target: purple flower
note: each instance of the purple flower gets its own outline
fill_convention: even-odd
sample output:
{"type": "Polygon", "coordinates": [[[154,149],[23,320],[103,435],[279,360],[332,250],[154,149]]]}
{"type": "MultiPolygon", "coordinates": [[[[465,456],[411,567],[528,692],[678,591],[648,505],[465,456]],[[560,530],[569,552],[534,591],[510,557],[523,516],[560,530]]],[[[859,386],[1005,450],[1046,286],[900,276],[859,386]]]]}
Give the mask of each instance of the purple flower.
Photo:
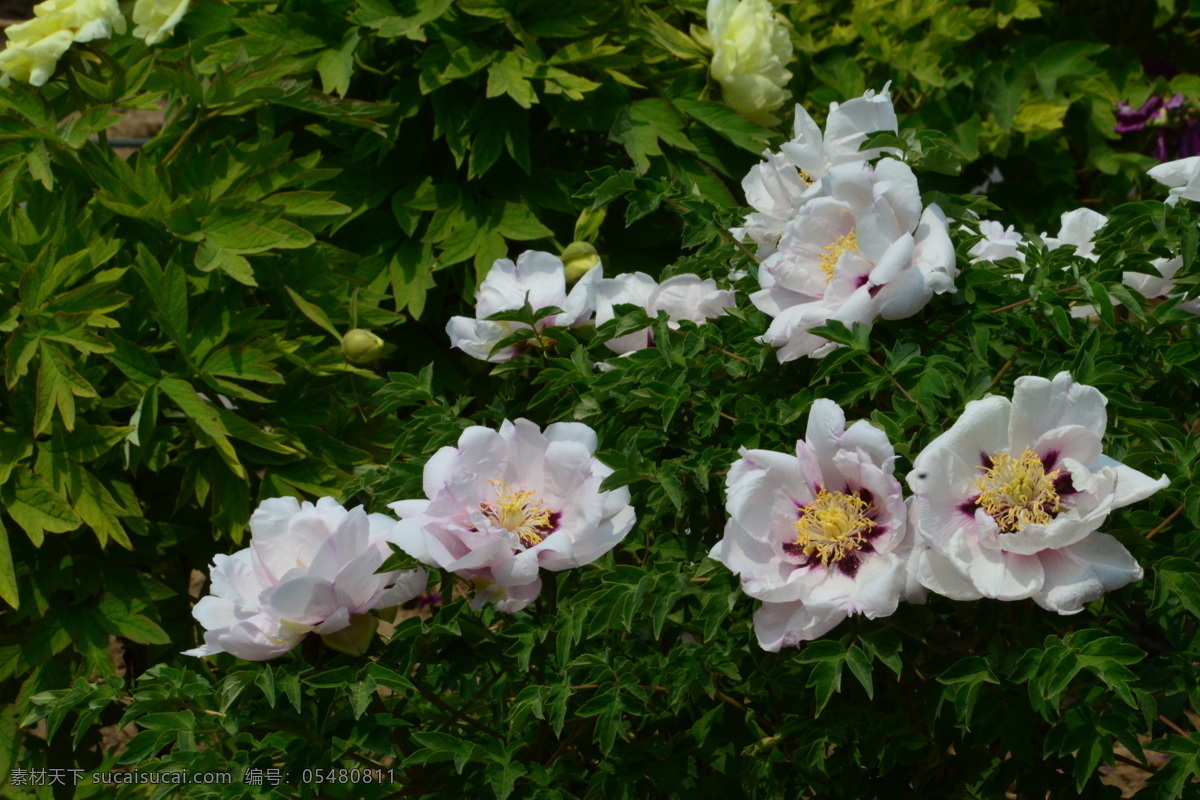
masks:
{"type": "Polygon", "coordinates": [[[1124,102],[1119,102],[1116,113],[1117,121],[1114,131],[1120,134],[1132,133],[1152,128],[1156,131],[1148,152],[1159,161],[1164,162],[1200,154],[1200,121],[1186,107],[1186,99],[1183,94],[1177,93],[1168,99],[1158,96],[1151,96],[1141,108],[1135,110],[1124,102]]]}
{"type": "Polygon", "coordinates": [[[1162,115],[1164,103],[1160,96],[1155,95],[1149,98],[1140,109],[1135,110],[1125,101],[1118,102],[1117,113],[1118,122],[1115,128],[1116,133],[1126,133],[1143,130],[1151,119],[1162,115]]]}

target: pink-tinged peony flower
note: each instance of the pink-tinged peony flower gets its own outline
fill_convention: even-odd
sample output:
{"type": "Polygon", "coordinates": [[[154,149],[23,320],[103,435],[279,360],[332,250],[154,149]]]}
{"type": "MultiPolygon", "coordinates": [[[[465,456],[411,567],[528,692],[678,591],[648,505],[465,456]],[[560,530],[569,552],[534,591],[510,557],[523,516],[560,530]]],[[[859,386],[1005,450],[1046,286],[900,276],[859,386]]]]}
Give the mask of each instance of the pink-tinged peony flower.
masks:
{"type": "Polygon", "coordinates": [[[1156,181],[1170,189],[1166,204],[1175,206],[1181,198],[1195,202],[1200,200],[1200,154],[1161,164],[1149,170],[1147,174],[1156,181]]]}
{"type": "Polygon", "coordinates": [[[524,323],[487,320],[488,316],[522,308],[527,300],[534,310],[554,306],[563,311],[537,321],[537,330],[552,326],[572,327],[589,321],[594,310],[596,282],[604,276],[599,265],[587,272],[568,294],[563,262],[553,254],[529,250],[519,256],[516,263],[504,258],[496,261],[476,293],[476,318],[453,316],[445,328],[453,346],[476,358],[498,363],[510,360],[524,350],[522,346],[506,347],[492,355],[491,350],[500,340],[521,329],[531,329],[524,323]]]}
{"type": "Polygon", "coordinates": [[[448,570],[475,584],[475,608],[491,601],[500,611],[514,613],[535,600],[541,588],[540,569],[560,571],[590,563],[614,548],[630,531],[636,519],[627,488],[601,492],[598,486],[613,471],[593,457],[597,444],[595,431],[581,423],[554,423],[543,432],[534,423],[522,419],[504,422],[499,431],[473,426],[462,433],[457,447],[444,447],[432,456],[424,467],[423,486],[427,499],[395,502],[389,505],[402,520],[393,529],[392,541],[421,562],[448,570]]]}
{"type": "MultiPolygon", "coordinates": [[[[662,310],[668,314],[670,328],[677,329],[681,320],[702,324],[735,306],[733,291],[719,289],[715,281],[692,274],[676,275],[659,284],[648,274],[637,272],[599,281],[596,288],[596,324],[600,325],[614,318],[614,305],[631,304],[640,306],[653,318],[662,310]]],[[[650,327],[609,341],[607,345],[613,352],[624,354],[653,346],[653,335],[650,327]]]]}
{"type": "Polygon", "coordinates": [[[359,506],[348,511],[329,496],[314,504],[287,497],[266,499],[250,517],[251,545],[231,556],[217,555],[211,568],[211,594],[199,600],[192,613],[206,630],[203,646],[184,652],[199,657],[225,652],[246,660],[265,660],[288,652],[308,633],[332,634],[349,628],[355,616],[408,601],[426,590],[427,576],[424,569],[374,574],[391,552],[386,540],[396,520],[380,514],[368,514],[359,506]]]}
{"type": "Polygon", "coordinates": [[[918,456],[907,480],[916,497],[913,504],[914,524],[922,538],[913,565],[920,582],[932,591],[960,600],[986,597],[1007,600],[1033,598],[1041,607],[1064,614],[1076,613],[1101,594],[1142,578],[1142,568],[1114,537],[1098,532],[1112,511],[1145,498],[1167,485],[1166,477],[1155,480],[1100,453],[1107,421],[1104,396],[1095,388],[1075,383],[1066,371],[1051,380],[1029,376],[1017,379],[1012,399],[992,395],[968,404],[962,416],[918,456]]]}
{"type": "Polygon", "coordinates": [[[756,307],[774,318],[763,339],[778,348],[780,362],[806,356],[820,358],[838,346],[808,331],[833,319],[849,326],[856,322],[871,324],[876,318],[899,319],[915,314],[937,293],[953,292],[957,266],[945,216],[935,204],[922,209],[916,178],[905,163],[886,157],[873,168],[863,162],[835,165],[822,179],[822,194],[807,201],[787,224],[775,252],[760,264],[758,279],[762,289],[750,296],[756,307]]]}
{"type": "Polygon", "coordinates": [[[1108,222],[1108,217],[1090,209],[1080,208],[1062,214],[1060,232],[1056,238],[1044,233],[1042,237],[1048,250],[1052,250],[1067,245],[1075,246],[1075,254],[1096,262],[1099,257],[1094,251],[1096,233],[1108,222]]]}
{"type": "Polygon", "coordinates": [[[831,103],[824,134],[804,108],[796,105],[793,140],[782,145],[780,153],[764,152],[765,161],[752,168],[741,183],[748,203],[755,210],[747,216],[743,227],[731,231],[739,238],[749,236],[758,246],[758,258],[765,258],[773,252],[786,224],[805,201],[822,194],[821,180],[833,165],[873,160],[883,154],[899,155],[893,148],[878,148],[860,152],[859,148],[871,133],[882,131],[897,132],[897,121],[889,91],[890,83],[878,94],[871,90],[842,104],[831,103]]]}
{"type": "Polygon", "coordinates": [[[709,554],[741,577],[743,592],[764,602],[754,617],[759,644],[769,652],[820,637],[853,613],[875,618],[893,614],[901,598],[920,603],[924,595],[918,585],[909,581],[907,565],[912,544],[901,486],[892,473],[896,455],[885,434],[863,420],[846,429],[844,413],[834,402],[822,399],[812,404],[805,441],[797,441],[795,455],[742,448],[727,477],[727,509],[730,515],[723,538],[709,554]]]}
{"type": "Polygon", "coordinates": [[[1013,226],[1005,228],[999,221],[981,220],[977,222],[978,232],[983,235],[983,239],[976,243],[968,252],[972,264],[983,261],[994,262],[1006,258],[1016,258],[1022,262],[1025,262],[1025,255],[1020,248],[1024,241],[1020,233],[1016,232],[1013,226]]]}

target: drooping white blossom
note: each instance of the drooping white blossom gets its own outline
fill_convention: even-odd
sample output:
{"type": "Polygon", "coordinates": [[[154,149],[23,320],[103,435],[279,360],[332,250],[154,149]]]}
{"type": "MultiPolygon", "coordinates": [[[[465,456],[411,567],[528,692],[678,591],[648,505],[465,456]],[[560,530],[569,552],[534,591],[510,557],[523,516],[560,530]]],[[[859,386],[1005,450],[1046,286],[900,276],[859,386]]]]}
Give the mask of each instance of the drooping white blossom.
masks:
{"type": "Polygon", "coordinates": [[[492,348],[504,338],[521,329],[530,330],[532,340],[534,333],[526,323],[488,320],[489,316],[522,308],[527,301],[535,310],[555,306],[563,311],[538,320],[537,330],[552,326],[574,327],[590,319],[595,308],[595,283],[604,276],[600,264],[588,271],[568,293],[563,262],[552,253],[528,251],[519,256],[516,263],[508,259],[498,259],[476,292],[476,318],[453,316],[445,327],[452,345],[478,359],[494,362],[509,361],[524,350],[524,345],[508,346],[491,355],[492,348]]]}
{"type": "Polygon", "coordinates": [[[988,220],[979,220],[976,224],[979,232],[984,237],[969,249],[972,264],[983,261],[994,262],[1006,258],[1015,258],[1022,262],[1025,262],[1025,254],[1019,247],[1025,243],[1020,233],[1016,232],[1013,226],[1004,227],[1000,222],[988,220]]]}
{"type": "Polygon", "coordinates": [[[1106,398],[1095,388],[1075,383],[1065,371],[1050,379],[1028,376],[1017,379],[1012,399],[993,395],[971,402],[953,426],[921,451],[907,480],[914,494],[913,523],[921,537],[912,565],[918,578],[930,590],[961,601],[985,597],[1006,600],[1031,598],[1046,609],[1065,614],[1075,613],[1100,595],[1142,578],[1142,567],[1114,537],[1100,532],[1111,512],[1145,498],[1167,485],[1165,476],[1156,480],[1102,454],[1102,439],[1107,425],[1106,398]]]}
{"type": "Polygon", "coordinates": [[[803,203],[785,226],[776,250],[760,264],[758,279],[762,289],[750,296],[754,305],[774,319],[762,339],[778,348],[778,358],[784,362],[804,356],[823,357],[837,346],[808,331],[833,319],[849,326],[856,322],[870,325],[876,318],[899,319],[915,314],[937,293],[953,292],[957,266],[945,216],[935,204],[922,209],[917,180],[907,165],[890,157],[881,159],[874,168],[862,161],[835,165],[821,178],[821,193],[803,203]]]}
{"type": "MultiPolygon", "coordinates": [[[[1175,285],[1174,277],[1184,264],[1181,256],[1169,259],[1161,258],[1154,259],[1151,264],[1158,272],[1159,276],[1129,271],[1123,272],[1123,283],[1136,291],[1149,300],[1160,300],[1181,295],[1174,291],[1175,285]]],[[[1178,304],[1178,308],[1200,316],[1200,297],[1194,297],[1190,300],[1183,300],[1178,304]]]]}
{"type": "MultiPolygon", "coordinates": [[[[596,288],[596,324],[600,325],[614,318],[614,305],[631,304],[641,306],[652,319],[661,311],[668,313],[670,327],[677,329],[681,320],[702,324],[735,306],[733,291],[719,289],[714,279],[702,279],[694,274],[682,274],[671,277],[659,284],[646,273],[637,272],[619,275],[614,278],[599,281],[596,288]]],[[[607,341],[607,345],[613,352],[624,354],[649,347],[654,343],[651,329],[647,328],[607,341]]]]}
{"type": "Polygon", "coordinates": [[[1169,196],[1166,203],[1172,206],[1177,204],[1181,198],[1195,202],[1200,200],[1200,156],[1191,156],[1181,159],[1161,164],[1149,170],[1147,174],[1153,179],[1163,185],[1169,187],[1169,196]]]}
{"type": "Polygon", "coordinates": [[[1094,250],[1096,234],[1108,221],[1106,216],[1087,208],[1080,208],[1062,214],[1060,230],[1056,237],[1051,237],[1047,234],[1041,235],[1049,251],[1067,245],[1075,246],[1075,254],[1096,262],[1099,257],[1094,250]]]}
{"type": "Polygon", "coordinates": [[[408,500],[389,504],[401,519],[392,533],[392,542],[425,564],[446,569],[474,584],[474,607],[491,602],[502,612],[517,612],[536,599],[541,587],[540,569],[560,571],[590,563],[614,548],[630,531],[636,518],[627,487],[601,492],[598,486],[613,471],[593,457],[598,441],[592,428],[579,423],[553,423],[543,431],[529,420],[504,421],[499,431],[477,426],[463,432],[456,447],[444,447],[432,456],[424,467],[423,488],[427,499],[408,500]]]}
{"type": "Polygon", "coordinates": [[[315,504],[285,497],[265,500],[250,518],[251,539],[248,547],[229,556],[217,555],[210,570],[211,594],[198,601],[192,613],[205,629],[204,644],[184,654],[204,657],[223,652],[248,660],[267,660],[291,650],[307,633],[333,634],[352,626],[355,616],[404,603],[426,590],[427,574],[421,569],[375,574],[391,552],[386,542],[396,520],[380,514],[368,514],[360,507],[347,510],[332,498],[322,498],[315,504]]]}
{"type": "MultiPolygon", "coordinates": [[[[1148,300],[1161,301],[1173,297],[1182,297],[1182,293],[1175,292],[1174,276],[1183,265],[1183,259],[1179,257],[1169,259],[1163,258],[1154,259],[1151,264],[1158,272],[1158,276],[1145,273],[1130,271],[1123,272],[1122,283],[1140,294],[1148,300]]],[[[1095,306],[1088,304],[1075,304],[1070,310],[1071,317],[1080,318],[1090,317],[1096,313],[1095,306]]],[[[1200,315],[1200,297],[1194,297],[1190,300],[1181,300],[1176,307],[1194,314],[1200,315]]],[[[1110,297],[1110,303],[1116,306],[1121,304],[1119,300],[1110,297]]]]}
{"type": "Polygon", "coordinates": [[[751,120],[766,125],[776,124],[779,120],[773,113],[784,105],[788,98],[786,87],[792,76],[787,67],[793,55],[793,47],[787,30],[775,12],[770,0],[709,0],[707,8],[707,24],[712,43],[713,57],[710,68],[711,76],[722,86],[722,96],[727,105],[751,120]]]}
{"type": "Polygon", "coordinates": [[[730,515],[723,538],[709,554],[741,577],[743,592],[764,602],[753,618],[761,647],[771,652],[820,637],[853,613],[875,618],[893,614],[901,598],[920,603],[924,592],[909,579],[908,563],[912,539],[908,532],[907,511],[900,484],[893,475],[895,453],[885,434],[863,420],[846,428],[844,412],[831,400],[817,400],[811,409],[805,440],[797,441],[795,455],[742,448],[727,477],[727,509],[730,515]]]}

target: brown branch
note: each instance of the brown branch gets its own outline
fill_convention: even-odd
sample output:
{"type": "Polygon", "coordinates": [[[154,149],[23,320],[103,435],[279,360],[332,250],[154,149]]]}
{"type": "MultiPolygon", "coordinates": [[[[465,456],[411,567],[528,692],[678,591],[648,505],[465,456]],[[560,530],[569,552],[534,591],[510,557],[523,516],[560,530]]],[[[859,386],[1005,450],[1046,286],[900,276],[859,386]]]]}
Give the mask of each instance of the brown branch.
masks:
{"type": "Polygon", "coordinates": [[[1162,715],[1158,715],[1158,719],[1181,736],[1188,737],[1189,733],[1183,729],[1171,720],[1162,715]]]}
{"type": "Polygon", "coordinates": [[[1134,767],[1144,771],[1150,774],[1155,774],[1156,770],[1130,757],[1125,756],[1119,753],[1113,753],[1114,759],[1120,762],[1134,767]]]}
{"type": "MultiPolygon", "coordinates": [[[[994,314],[1009,310],[1033,302],[1033,298],[1029,298],[991,310],[988,314],[994,314]]],[[[1062,294],[1080,288],[1077,284],[1063,289],[1056,290],[1053,294],[1062,294]]]]}
{"type": "Polygon", "coordinates": [[[895,378],[890,371],[886,370],[880,362],[873,356],[868,353],[866,355],[869,361],[879,368],[884,370],[890,380],[893,384],[903,395],[907,399],[912,403],[916,404],[915,400],[895,378]]]}
{"type": "Polygon", "coordinates": [[[1181,503],[1174,511],[1152,530],[1146,534],[1146,538],[1148,539],[1152,538],[1176,518],[1185,508],[1185,504],[1181,503]]]}

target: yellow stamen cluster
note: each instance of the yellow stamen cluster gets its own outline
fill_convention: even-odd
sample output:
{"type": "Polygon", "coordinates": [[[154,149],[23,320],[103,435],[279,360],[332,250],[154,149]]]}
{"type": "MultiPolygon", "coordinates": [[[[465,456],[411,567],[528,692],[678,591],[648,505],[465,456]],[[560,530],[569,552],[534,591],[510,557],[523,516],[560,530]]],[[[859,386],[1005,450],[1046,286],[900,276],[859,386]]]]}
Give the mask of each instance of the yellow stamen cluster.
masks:
{"type": "Polygon", "coordinates": [[[860,549],[865,541],[864,534],[875,524],[866,515],[870,508],[869,504],[856,495],[839,492],[830,492],[822,489],[813,502],[803,508],[794,526],[797,536],[794,546],[810,558],[815,557],[827,565],[837,562],[848,554],[860,549]]]}
{"type": "Polygon", "coordinates": [[[803,169],[799,169],[798,172],[801,179],[804,183],[806,187],[811,186],[814,182],[810,175],[803,169]]]}
{"type": "Polygon", "coordinates": [[[992,453],[992,465],[975,483],[981,494],[976,502],[995,519],[1002,532],[1009,533],[1019,531],[1032,523],[1045,524],[1051,521],[1060,508],[1059,497],[1053,482],[1062,470],[1057,470],[1047,473],[1041,459],[1027,446],[1019,460],[1006,453],[992,453]]]}
{"type": "Polygon", "coordinates": [[[826,252],[820,256],[820,266],[825,275],[827,284],[832,280],[837,263],[841,256],[848,251],[857,251],[857,240],[856,229],[847,234],[839,237],[835,241],[824,248],[826,252]]]}
{"type": "Polygon", "coordinates": [[[550,510],[545,506],[532,490],[522,487],[516,490],[500,480],[493,479],[489,481],[495,488],[497,499],[496,503],[480,502],[480,509],[494,524],[515,534],[523,545],[528,548],[541,542],[552,526],[550,510]]]}

